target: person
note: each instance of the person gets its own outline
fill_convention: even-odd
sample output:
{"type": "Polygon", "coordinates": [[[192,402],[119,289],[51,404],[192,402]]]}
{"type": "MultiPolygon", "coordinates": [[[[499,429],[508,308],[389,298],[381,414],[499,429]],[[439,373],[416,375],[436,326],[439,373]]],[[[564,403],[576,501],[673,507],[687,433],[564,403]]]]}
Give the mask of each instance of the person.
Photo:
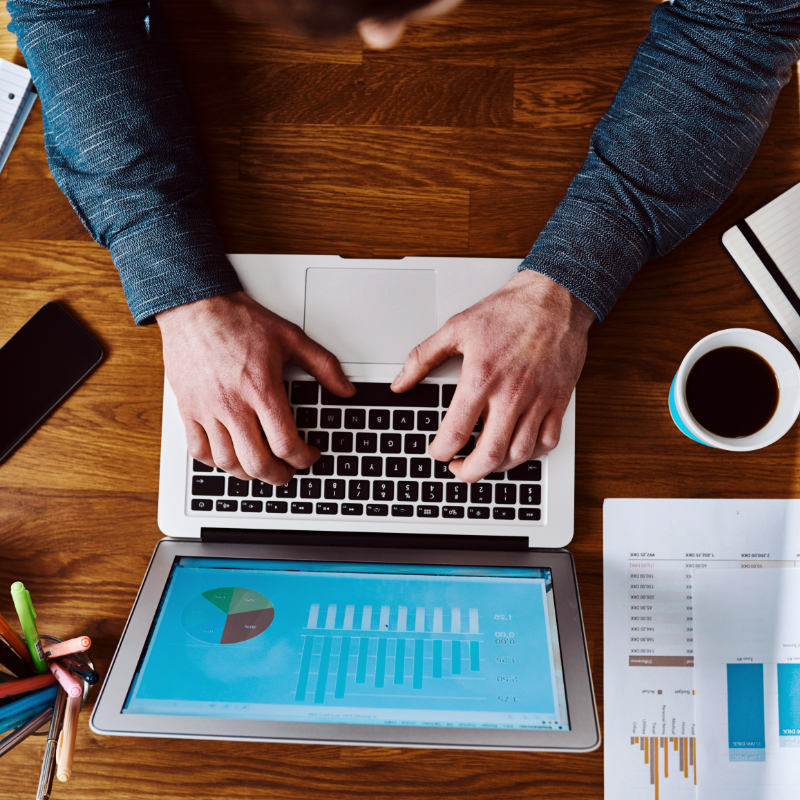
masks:
{"type": "MultiPolygon", "coordinates": [[[[554,448],[558,440],[562,417],[585,360],[590,325],[604,318],[639,268],[651,257],[666,253],[708,218],[731,192],[756,152],[779,94],[800,54],[800,0],[673,0],[655,7],[646,40],[641,44],[611,106],[593,131],[587,158],[515,276],[504,287],[454,317],[413,350],[391,388],[406,391],[448,356],[462,354],[463,364],[454,399],[428,450],[464,481],[474,481],[554,448]],[[480,416],[484,423],[476,448],[465,458],[454,458],[480,416]]],[[[237,476],[281,484],[319,456],[296,431],[282,382],[283,364],[294,362],[343,397],[353,391],[335,356],[298,329],[245,295],[224,253],[207,204],[207,190],[184,96],[156,2],[144,0],[8,0],[11,23],[41,98],[47,151],[52,173],[94,238],[110,249],[136,323],[157,322],[162,334],[165,368],[183,416],[190,453],[237,476]]],[[[370,47],[394,46],[406,26],[452,10],[460,0],[271,0],[272,10],[315,33],[356,28],[370,47]]]]}

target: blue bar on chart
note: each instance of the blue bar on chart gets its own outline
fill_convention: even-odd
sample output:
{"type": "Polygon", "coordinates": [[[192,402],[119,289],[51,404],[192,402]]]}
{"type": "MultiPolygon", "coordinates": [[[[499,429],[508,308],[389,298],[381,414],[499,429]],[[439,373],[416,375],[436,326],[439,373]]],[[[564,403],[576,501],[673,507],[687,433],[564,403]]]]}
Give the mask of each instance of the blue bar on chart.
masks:
{"type": "Polygon", "coordinates": [[[729,755],[729,761],[766,761],[764,689],[763,664],[749,663],[727,663],[727,700],[729,755]]]}
{"type": "Polygon", "coordinates": [[[800,663],[777,663],[777,672],[778,703],[779,725],[779,743],[781,747],[800,747],[800,663]]]}
{"type": "Polygon", "coordinates": [[[337,675],[334,696],[337,698],[344,698],[345,691],[351,641],[351,637],[344,637],[341,641],[341,647],[339,655],[337,675]]]}

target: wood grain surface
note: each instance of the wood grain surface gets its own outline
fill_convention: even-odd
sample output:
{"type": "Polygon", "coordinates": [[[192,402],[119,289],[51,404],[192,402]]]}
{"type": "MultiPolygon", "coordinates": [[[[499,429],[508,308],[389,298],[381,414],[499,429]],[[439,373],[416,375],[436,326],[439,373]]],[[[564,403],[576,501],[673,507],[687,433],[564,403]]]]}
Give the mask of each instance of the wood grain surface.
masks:
{"type": "MultiPolygon", "coordinates": [[[[607,107],[648,24],[652,0],[470,1],[450,17],[411,29],[397,50],[366,52],[354,38],[336,44],[312,42],[267,27],[225,19],[216,5],[190,0],[166,0],[175,46],[188,85],[214,185],[216,213],[230,252],[318,252],[357,256],[446,255],[523,257],[583,159],[592,126],[607,107]]],[[[155,543],[162,376],[159,331],[132,324],[109,255],[93,244],[50,177],[44,154],[40,110],[36,106],[0,179],[0,342],[6,339],[47,300],[60,299],[96,333],[107,351],[105,362],[0,469],[0,588],[22,578],[36,601],[41,631],[64,637],[89,633],[99,671],[105,673],[155,543]]],[[[757,454],[723,453],[694,444],[676,431],[667,412],[667,388],[683,354],[697,339],[718,328],[749,325],[785,339],[720,245],[720,234],[733,223],[800,179],[797,80],[784,90],[761,150],[735,193],[712,219],[673,253],[645,267],[607,321],[591,330],[589,358],[578,387],[575,555],[595,683],[602,715],[602,502],[605,497],[798,497],[798,432],[757,454]]],[[[89,731],[86,712],[80,722],[72,781],[55,787],[54,798],[133,798],[314,800],[596,798],[603,796],[603,753],[563,755],[205,742],[98,737],[89,731]]],[[[0,761],[0,796],[8,800],[34,797],[44,742],[32,737],[0,761]]],[[[22,62],[11,34],[0,32],[0,56],[22,62]]],[[[0,611],[12,615],[10,596],[0,589],[0,611]]],[[[14,391],[14,376],[2,375],[0,391],[14,391]]]]}

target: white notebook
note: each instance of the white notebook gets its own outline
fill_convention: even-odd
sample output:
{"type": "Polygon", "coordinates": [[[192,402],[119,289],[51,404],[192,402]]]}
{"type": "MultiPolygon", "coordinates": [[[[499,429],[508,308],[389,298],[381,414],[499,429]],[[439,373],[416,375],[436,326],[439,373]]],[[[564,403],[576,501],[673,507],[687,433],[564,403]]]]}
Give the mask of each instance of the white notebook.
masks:
{"type": "Polygon", "coordinates": [[[30,72],[25,68],[0,58],[0,172],[4,166],[22,127],[36,99],[36,95],[31,78],[30,72]]]}
{"type": "Polygon", "coordinates": [[[723,244],[795,347],[800,351],[800,184],[797,184],[725,232],[722,238],[723,244]]]}

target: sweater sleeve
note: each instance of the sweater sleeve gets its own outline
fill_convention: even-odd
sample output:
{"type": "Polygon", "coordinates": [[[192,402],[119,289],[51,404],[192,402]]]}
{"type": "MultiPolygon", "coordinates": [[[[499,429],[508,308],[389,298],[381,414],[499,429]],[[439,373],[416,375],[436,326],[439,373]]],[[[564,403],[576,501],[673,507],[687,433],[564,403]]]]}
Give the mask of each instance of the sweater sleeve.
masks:
{"type": "Polygon", "coordinates": [[[652,14],[649,34],[639,48],[610,108],[592,132],[588,157],[519,269],[534,269],[563,285],[603,319],[647,259],[667,253],[706,220],[729,195],[749,165],[768,126],[781,88],[790,80],[792,66],[800,57],[800,4],[795,0],[677,0],[659,5],[652,14]]]}
{"type": "Polygon", "coordinates": [[[207,200],[208,187],[185,93],[176,67],[171,58],[162,18],[155,0],[9,0],[10,30],[15,33],[41,100],[47,154],[51,172],[95,241],[108,248],[118,270],[130,309],[137,323],[149,322],[157,312],[192,301],[242,288],[225,255],[207,200]]]}

